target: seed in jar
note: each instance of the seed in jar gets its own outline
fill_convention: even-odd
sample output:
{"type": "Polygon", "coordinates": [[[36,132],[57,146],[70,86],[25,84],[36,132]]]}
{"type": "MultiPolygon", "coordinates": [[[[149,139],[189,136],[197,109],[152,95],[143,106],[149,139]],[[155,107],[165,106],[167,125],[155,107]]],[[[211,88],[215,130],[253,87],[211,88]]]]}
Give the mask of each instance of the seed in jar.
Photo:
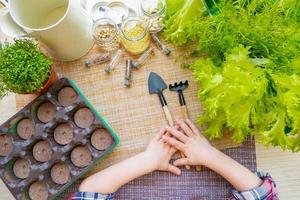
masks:
{"type": "MultiPolygon", "coordinates": [[[[123,45],[128,52],[134,55],[137,55],[142,53],[149,47],[150,43],[150,39],[149,34],[147,34],[141,39],[136,41],[132,41],[125,39],[124,37],[122,41],[123,45]]],[[[144,34],[145,29],[141,26],[136,26],[134,27],[129,29],[125,29],[125,35],[130,38],[135,38],[139,37],[144,34]]]]}
{"type": "Polygon", "coordinates": [[[103,27],[99,27],[97,31],[97,36],[98,38],[103,40],[108,39],[112,36],[115,35],[116,31],[114,27],[112,26],[107,26],[103,27]]]}
{"type": "Polygon", "coordinates": [[[156,14],[159,10],[159,8],[155,7],[151,7],[153,8],[149,8],[148,7],[147,12],[151,14],[156,14]]]}

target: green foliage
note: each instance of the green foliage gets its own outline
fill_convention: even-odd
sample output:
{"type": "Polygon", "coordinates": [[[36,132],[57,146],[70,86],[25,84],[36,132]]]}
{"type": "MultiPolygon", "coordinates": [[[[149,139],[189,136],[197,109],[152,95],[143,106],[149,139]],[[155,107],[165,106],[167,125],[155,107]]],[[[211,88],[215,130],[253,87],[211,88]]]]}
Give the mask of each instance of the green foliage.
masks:
{"type": "Polygon", "coordinates": [[[1,81],[0,82],[0,99],[4,97],[5,95],[6,97],[7,91],[7,90],[4,83],[1,81]]]}
{"type": "Polygon", "coordinates": [[[165,27],[164,35],[166,39],[178,45],[182,45],[195,38],[196,34],[197,27],[195,23],[203,15],[204,11],[204,6],[201,0],[167,0],[167,15],[165,19],[165,27]]]}
{"type": "Polygon", "coordinates": [[[220,138],[222,135],[222,129],[225,127],[233,132],[233,137],[236,141],[240,142],[244,140],[248,132],[252,135],[259,133],[262,142],[266,144],[278,145],[285,149],[289,149],[296,151],[300,151],[300,136],[299,132],[300,128],[300,77],[297,73],[290,76],[282,73],[278,74],[262,65],[256,64],[249,56],[249,49],[241,46],[233,48],[231,53],[225,55],[225,60],[221,66],[216,66],[210,58],[206,59],[200,59],[191,65],[195,79],[202,85],[198,95],[204,107],[206,114],[198,118],[199,124],[207,124],[207,129],[203,132],[211,138],[220,138]]]}
{"type": "MultiPolygon", "coordinates": [[[[231,0],[219,3],[219,14],[215,16],[198,21],[197,24],[198,29],[197,31],[199,42],[199,50],[207,52],[214,60],[215,64],[220,64],[224,59],[225,53],[240,44],[251,47],[250,56],[254,58],[269,57],[275,62],[281,65],[288,64],[291,59],[292,58],[300,55],[300,26],[296,19],[296,12],[291,7],[296,7],[288,4],[284,6],[279,1],[275,2],[267,0],[253,0],[249,1],[245,0],[235,1],[234,5],[231,0]]],[[[287,71],[291,70],[286,66],[282,68],[276,65],[272,67],[287,71]]]]}
{"type": "Polygon", "coordinates": [[[46,57],[43,53],[39,51],[38,45],[30,39],[22,38],[24,39],[18,39],[13,43],[8,43],[2,44],[2,47],[0,51],[0,82],[2,82],[0,85],[0,95],[5,94],[6,90],[12,91],[18,93],[30,93],[35,92],[42,87],[49,77],[51,70],[51,66],[52,62],[50,58],[46,57]]]}
{"type": "MultiPolygon", "coordinates": [[[[203,51],[209,58],[200,58],[191,66],[195,79],[200,83],[199,98],[203,105],[205,111],[204,115],[199,116],[198,123],[207,126],[205,134],[211,138],[218,138],[222,136],[222,129],[227,128],[233,131],[233,138],[237,141],[242,142],[248,134],[257,135],[264,144],[277,146],[295,151],[300,150],[300,46],[300,0],[271,1],[267,0],[224,0],[216,4],[218,14],[210,17],[202,15],[198,15],[194,17],[186,13],[194,25],[192,29],[185,29],[176,42],[170,38],[168,25],[165,34],[166,38],[178,45],[183,45],[189,42],[198,42],[197,52],[201,55],[203,51]]],[[[171,14],[167,19],[168,23],[172,24],[171,19],[178,11],[182,12],[180,8],[167,12],[171,14]]],[[[193,0],[183,0],[187,4],[193,0]]],[[[191,10],[197,10],[193,6],[191,10]]]]}

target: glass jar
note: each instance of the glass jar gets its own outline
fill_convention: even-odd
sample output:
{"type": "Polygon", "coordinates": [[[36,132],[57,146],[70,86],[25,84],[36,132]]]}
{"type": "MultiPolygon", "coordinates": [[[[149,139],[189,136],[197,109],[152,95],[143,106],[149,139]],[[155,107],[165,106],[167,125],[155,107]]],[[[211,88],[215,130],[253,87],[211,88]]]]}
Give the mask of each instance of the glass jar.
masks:
{"type": "Polygon", "coordinates": [[[163,19],[165,17],[166,13],[166,4],[165,0],[141,0],[140,3],[140,12],[141,18],[148,21],[149,25],[149,31],[152,33],[156,33],[160,31],[164,28],[163,19]]]}
{"type": "Polygon", "coordinates": [[[146,50],[147,50],[150,45],[150,37],[149,30],[147,22],[146,22],[141,19],[137,17],[131,17],[126,20],[122,22],[121,29],[121,40],[122,44],[126,50],[128,52],[133,55],[138,55],[142,53],[146,50]]]}
{"type": "Polygon", "coordinates": [[[93,36],[96,42],[99,46],[99,47],[105,51],[109,51],[108,52],[116,50],[118,48],[119,48],[120,41],[118,35],[118,29],[117,25],[110,19],[108,18],[100,18],[94,23],[93,28],[93,36]]]}

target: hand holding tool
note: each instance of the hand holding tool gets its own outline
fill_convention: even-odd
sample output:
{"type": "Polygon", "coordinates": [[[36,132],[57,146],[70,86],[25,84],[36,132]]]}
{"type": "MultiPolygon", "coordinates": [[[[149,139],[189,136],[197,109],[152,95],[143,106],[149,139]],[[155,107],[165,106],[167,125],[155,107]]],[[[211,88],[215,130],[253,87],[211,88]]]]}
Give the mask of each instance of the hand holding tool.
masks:
{"type": "MultiPolygon", "coordinates": [[[[181,111],[185,119],[189,119],[188,110],[186,106],[185,97],[184,99],[183,90],[186,89],[189,85],[187,80],[183,82],[181,80],[178,84],[177,82],[172,85],[172,84],[169,85],[169,89],[170,91],[174,91],[178,93],[179,100],[181,108],[181,111]]],[[[201,170],[201,166],[196,166],[196,170],[199,171],[201,170]]]]}
{"type": "MultiPolygon", "coordinates": [[[[161,77],[157,74],[153,72],[151,72],[148,79],[148,85],[149,93],[152,94],[158,94],[159,98],[165,114],[165,116],[170,126],[174,127],[174,121],[172,116],[170,112],[165,98],[163,94],[163,90],[167,88],[167,86],[161,77]]],[[[185,157],[183,153],[181,151],[181,157],[185,157]]],[[[190,169],[190,166],[186,165],[186,169],[190,169]]]]}

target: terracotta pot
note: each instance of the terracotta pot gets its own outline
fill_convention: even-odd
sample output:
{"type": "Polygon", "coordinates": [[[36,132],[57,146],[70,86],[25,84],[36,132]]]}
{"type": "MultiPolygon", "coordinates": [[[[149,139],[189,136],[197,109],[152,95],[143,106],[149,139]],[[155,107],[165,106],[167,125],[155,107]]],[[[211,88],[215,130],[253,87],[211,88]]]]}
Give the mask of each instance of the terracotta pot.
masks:
{"type": "Polygon", "coordinates": [[[53,64],[51,67],[51,71],[50,75],[48,79],[45,83],[42,88],[38,89],[37,92],[34,93],[42,93],[46,91],[47,91],[48,88],[54,83],[58,80],[58,77],[54,69],[53,64]]]}

